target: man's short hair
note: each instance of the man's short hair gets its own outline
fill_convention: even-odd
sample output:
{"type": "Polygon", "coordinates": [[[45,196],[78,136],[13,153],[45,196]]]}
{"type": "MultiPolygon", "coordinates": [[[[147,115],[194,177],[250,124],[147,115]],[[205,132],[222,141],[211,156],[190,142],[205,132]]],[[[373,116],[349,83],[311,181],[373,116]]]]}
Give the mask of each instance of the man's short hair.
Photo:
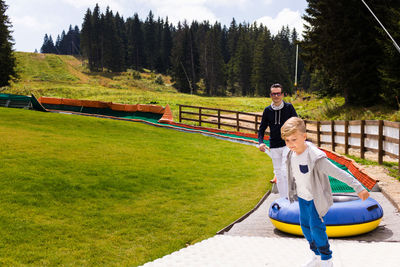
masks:
{"type": "Polygon", "coordinates": [[[281,88],[281,91],[283,91],[283,88],[281,84],[277,83],[273,84],[272,84],[270,88],[270,90],[274,88],[281,88]]]}
{"type": "Polygon", "coordinates": [[[291,117],[285,122],[281,128],[281,135],[282,139],[284,139],[289,136],[293,134],[298,131],[302,133],[306,133],[306,127],[304,122],[301,118],[297,117],[291,117]]]}

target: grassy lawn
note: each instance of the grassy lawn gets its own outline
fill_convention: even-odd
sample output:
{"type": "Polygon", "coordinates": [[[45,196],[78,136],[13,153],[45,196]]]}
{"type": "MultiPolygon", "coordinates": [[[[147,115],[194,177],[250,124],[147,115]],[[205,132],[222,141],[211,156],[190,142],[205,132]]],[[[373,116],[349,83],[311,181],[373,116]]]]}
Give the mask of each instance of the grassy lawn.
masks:
{"type": "Polygon", "coordinates": [[[18,265],[121,266],[133,266],[142,264],[214,235],[218,231],[251,209],[269,188],[267,177],[272,177],[272,163],[266,155],[257,151],[255,147],[220,140],[196,134],[191,134],[135,123],[68,115],[45,113],[15,109],[0,108],[0,204],[0,265],[18,265]]]}

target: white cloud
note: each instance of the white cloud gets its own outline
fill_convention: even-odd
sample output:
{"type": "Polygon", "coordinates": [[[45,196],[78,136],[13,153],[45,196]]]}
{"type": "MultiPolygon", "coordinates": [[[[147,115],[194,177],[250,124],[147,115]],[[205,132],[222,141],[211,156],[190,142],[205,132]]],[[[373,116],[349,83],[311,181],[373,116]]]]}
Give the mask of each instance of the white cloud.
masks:
{"type": "Polygon", "coordinates": [[[263,0],[263,3],[266,5],[271,5],[272,4],[274,0],[263,0]]]}
{"type": "Polygon", "coordinates": [[[122,1],[118,0],[60,0],[63,2],[72,6],[76,8],[90,8],[91,10],[96,6],[94,5],[99,4],[99,7],[105,9],[109,5],[110,9],[116,12],[119,11],[120,13],[123,9],[123,5],[122,1]]]}
{"type": "MultiPolygon", "coordinates": [[[[250,2],[250,0],[206,0],[205,3],[207,5],[217,7],[242,7],[250,2]]],[[[266,0],[268,1],[270,0],[266,0]]]]}
{"type": "Polygon", "coordinates": [[[299,35],[300,37],[302,30],[303,32],[303,21],[301,17],[301,15],[299,11],[293,11],[287,8],[285,8],[274,18],[268,16],[262,17],[256,20],[258,24],[262,23],[264,25],[268,27],[272,34],[276,34],[277,32],[281,30],[282,26],[284,26],[288,25],[290,29],[295,28],[299,35]]]}
{"type": "Polygon", "coordinates": [[[202,6],[181,6],[183,7],[176,8],[164,7],[157,10],[160,16],[164,17],[168,16],[168,21],[176,25],[179,21],[183,22],[185,19],[189,23],[195,20],[200,22],[206,20],[210,21],[211,24],[217,20],[216,16],[208,9],[202,6]]]}
{"type": "Polygon", "coordinates": [[[44,22],[38,20],[36,17],[30,16],[24,16],[20,17],[16,16],[10,16],[11,20],[14,27],[19,27],[19,26],[33,30],[37,31],[37,29],[46,30],[52,29],[52,25],[49,23],[42,23],[44,22]]]}
{"type": "Polygon", "coordinates": [[[189,23],[194,20],[201,21],[205,20],[209,20],[211,23],[216,21],[218,19],[214,13],[206,6],[208,0],[193,0],[189,1],[185,0],[140,0],[148,4],[154,14],[158,17],[158,16],[164,18],[168,16],[168,21],[176,25],[179,21],[183,22],[185,19],[189,23]]]}

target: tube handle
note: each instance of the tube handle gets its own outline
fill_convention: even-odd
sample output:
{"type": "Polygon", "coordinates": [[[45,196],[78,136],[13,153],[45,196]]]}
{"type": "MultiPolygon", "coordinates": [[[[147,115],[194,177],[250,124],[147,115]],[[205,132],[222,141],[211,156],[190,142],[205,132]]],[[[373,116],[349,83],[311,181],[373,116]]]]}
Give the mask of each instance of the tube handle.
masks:
{"type": "Polygon", "coordinates": [[[280,210],[280,207],[278,203],[274,203],[272,206],[272,209],[279,210],[280,210]]]}

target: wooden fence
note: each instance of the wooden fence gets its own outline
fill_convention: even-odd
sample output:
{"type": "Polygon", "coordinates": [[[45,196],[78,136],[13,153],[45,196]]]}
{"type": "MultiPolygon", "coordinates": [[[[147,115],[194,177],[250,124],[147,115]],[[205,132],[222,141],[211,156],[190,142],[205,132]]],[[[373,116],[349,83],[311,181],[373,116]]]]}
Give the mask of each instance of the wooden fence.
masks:
{"type": "Polygon", "coordinates": [[[220,129],[225,129],[234,130],[239,132],[242,130],[249,132],[257,133],[261,121],[262,115],[258,114],[219,109],[202,107],[197,106],[179,105],[179,122],[186,121],[190,121],[197,122],[199,127],[204,125],[211,126],[208,124],[215,125],[220,129]]]}
{"type": "MultiPolygon", "coordinates": [[[[350,148],[360,151],[360,158],[365,158],[365,152],[369,151],[377,153],[378,163],[382,164],[385,155],[398,159],[400,171],[400,123],[380,120],[331,121],[317,121],[305,120],[309,140],[319,146],[324,145],[329,145],[332,151],[336,151],[336,147],[343,147],[345,155],[349,153],[350,148]]],[[[195,106],[179,105],[179,122],[186,121],[197,122],[198,126],[215,127],[232,130],[257,133],[263,115],[259,114],[195,106]]]]}
{"type": "Polygon", "coordinates": [[[308,137],[319,146],[324,144],[330,146],[331,150],[335,151],[337,147],[343,147],[345,155],[349,153],[349,147],[360,151],[360,158],[365,158],[365,151],[371,151],[377,154],[379,164],[382,164],[383,160],[383,156],[387,155],[393,158],[399,159],[399,168],[400,166],[400,148],[399,144],[400,138],[400,123],[381,120],[366,120],[344,121],[314,121],[306,120],[308,137]]]}

